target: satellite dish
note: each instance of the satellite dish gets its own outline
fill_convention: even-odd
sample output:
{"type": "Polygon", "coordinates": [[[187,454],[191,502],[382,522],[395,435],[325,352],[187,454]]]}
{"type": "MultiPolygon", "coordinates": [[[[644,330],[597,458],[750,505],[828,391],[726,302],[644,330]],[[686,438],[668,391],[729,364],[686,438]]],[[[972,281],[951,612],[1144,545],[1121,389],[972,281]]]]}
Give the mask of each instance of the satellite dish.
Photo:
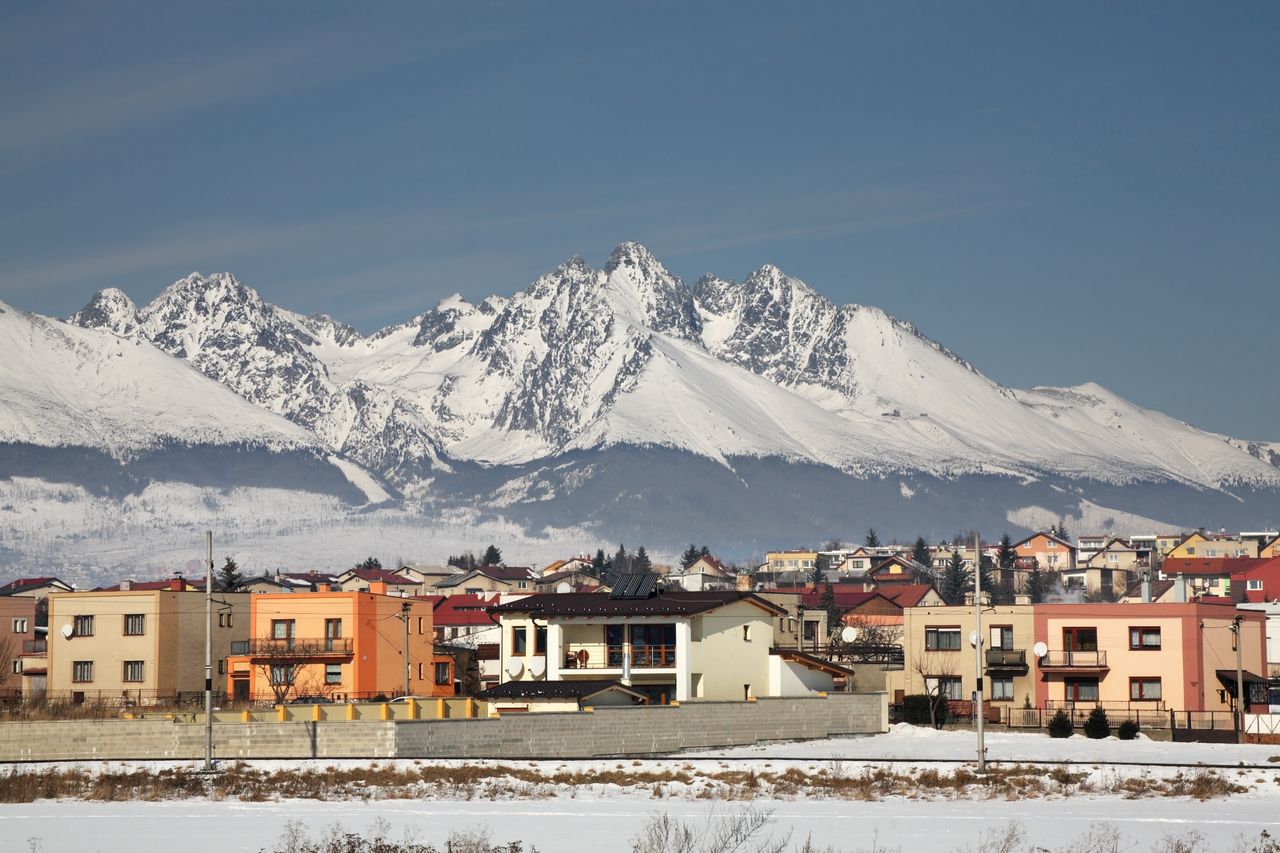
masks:
{"type": "Polygon", "coordinates": [[[561,594],[572,592],[572,587],[567,581],[560,581],[555,588],[555,592],[561,594]]]}
{"type": "Polygon", "coordinates": [[[62,627],[61,632],[65,639],[71,639],[74,635],[74,628],[72,624],[66,624],[62,627]]]}
{"type": "Polygon", "coordinates": [[[855,641],[860,633],[858,628],[853,626],[846,626],[841,631],[840,635],[842,642],[851,643],[855,641]]]}
{"type": "Polygon", "coordinates": [[[1048,646],[1043,642],[1036,642],[1033,647],[1033,652],[1037,658],[1042,658],[1048,653],[1048,646]]]}
{"type": "Polygon", "coordinates": [[[510,659],[506,666],[506,671],[511,678],[516,678],[523,672],[523,665],[521,661],[517,659],[510,659]]]}
{"type": "Polygon", "coordinates": [[[969,642],[972,648],[981,645],[981,639],[978,634],[976,630],[970,632],[969,638],[969,642]]]}
{"type": "Polygon", "coordinates": [[[542,658],[535,658],[529,662],[528,669],[530,675],[535,678],[541,677],[546,672],[546,661],[542,658]]]}

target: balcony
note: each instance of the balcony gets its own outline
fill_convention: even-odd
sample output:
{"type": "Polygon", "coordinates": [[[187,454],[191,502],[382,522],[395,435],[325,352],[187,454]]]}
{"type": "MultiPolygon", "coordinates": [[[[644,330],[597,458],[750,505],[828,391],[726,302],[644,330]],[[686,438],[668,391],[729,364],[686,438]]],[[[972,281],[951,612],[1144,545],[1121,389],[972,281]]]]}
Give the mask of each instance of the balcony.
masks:
{"type": "Polygon", "coordinates": [[[1024,649],[1007,649],[993,648],[986,651],[986,666],[989,672],[1017,672],[1025,674],[1028,670],[1028,665],[1026,659],[1026,653],[1024,649]]]}
{"type": "Polygon", "coordinates": [[[1101,650],[1075,651],[1051,650],[1039,661],[1039,667],[1043,670],[1076,671],[1096,671],[1109,669],[1106,658],[1106,652],[1101,650]]]}
{"type": "Polygon", "coordinates": [[[22,649],[21,654],[25,656],[43,656],[47,654],[48,647],[48,643],[47,639],[36,639],[34,640],[24,640],[22,644],[22,649]]]}
{"type": "MultiPolygon", "coordinates": [[[[591,653],[599,651],[599,647],[579,648],[568,648],[563,665],[563,669],[622,669],[625,647],[617,645],[610,645],[604,648],[603,657],[596,657],[591,653]]],[[[631,646],[631,669],[672,669],[676,667],[676,645],[658,645],[654,646],[631,646]]]]}
{"type": "Polygon", "coordinates": [[[350,657],[353,651],[352,638],[254,638],[248,640],[231,642],[231,652],[232,656],[242,656],[272,658],[299,658],[350,657]]]}

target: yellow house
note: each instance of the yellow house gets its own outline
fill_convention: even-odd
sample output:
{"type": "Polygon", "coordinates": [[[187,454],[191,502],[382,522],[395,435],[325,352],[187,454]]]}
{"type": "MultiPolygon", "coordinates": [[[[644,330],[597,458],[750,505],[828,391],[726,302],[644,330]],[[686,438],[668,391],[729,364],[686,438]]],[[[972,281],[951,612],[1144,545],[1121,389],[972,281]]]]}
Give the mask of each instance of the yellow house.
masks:
{"type": "MultiPolygon", "coordinates": [[[[114,703],[150,704],[195,698],[203,694],[205,682],[205,637],[206,609],[204,592],[187,590],[178,580],[168,589],[137,589],[127,582],[122,590],[49,594],[48,687],[50,697],[67,698],[74,702],[97,700],[114,703]]],[[[249,593],[216,593],[212,624],[213,674],[215,690],[222,679],[231,642],[247,638],[249,629],[249,593]]]]}
{"type": "Polygon", "coordinates": [[[1259,543],[1254,539],[1244,539],[1238,536],[1219,535],[1196,531],[1182,539],[1166,556],[1172,559],[1200,558],[1249,557],[1259,557],[1259,543]]]}
{"type": "MultiPolygon", "coordinates": [[[[900,672],[901,686],[891,681],[895,694],[899,688],[906,694],[934,693],[939,691],[950,700],[969,700],[976,687],[977,662],[971,636],[974,630],[974,612],[972,607],[958,606],[907,607],[903,612],[904,669],[900,672]]],[[[1037,673],[1032,648],[1034,644],[1034,608],[1029,605],[1000,605],[983,610],[983,634],[984,700],[997,706],[1016,707],[1035,701],[1037,673]]]]}
{"type": "Polygon", "coordinates": [[[531,682],[525,691],[534,694],[541,690],[537,682],[614,680],[655,704],[697,699],[742,700],[760,696],[799,695],[832,687],[840,669],[799,654],[774,654],[775,624],[789,615],[784,608],[753,593],[734,591],[677,592],[623,598],[595,593],[539,594],[490,608],[502,626],[501,660],[502,683],[531,682]]]}
{"type": "Polygon", "coordinates": [[[1149,560],[1139,557],[1139,551],[1126,541],[1118,538],[1111,538],[1084,563],[1084,585],[1086,592],[1093,594],[1100,593],[1109,597],[1117,597],[1123,594],[1131,583],[1138,578],[1139,570],[1149,565],[1149,560]]]}

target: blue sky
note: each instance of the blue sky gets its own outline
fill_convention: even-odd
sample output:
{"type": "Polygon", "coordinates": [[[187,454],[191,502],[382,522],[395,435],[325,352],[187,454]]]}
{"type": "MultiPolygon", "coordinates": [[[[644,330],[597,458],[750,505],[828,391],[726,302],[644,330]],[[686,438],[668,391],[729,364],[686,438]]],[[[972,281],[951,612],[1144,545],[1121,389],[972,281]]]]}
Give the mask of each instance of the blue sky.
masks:
{"type": "Polygon", "coordinates": [[[141,304],[186,272],[231,270],[271,301],[299,311],[324,311],[367,330],[406,319],[449,294],[512,293],[574,253],[599,266],[618,242],[638,239],[689,283],[708,270],[735,279],[771,262],[837,301],[878,305],[962,354],[995,380],[1018,387],[1096,381],[1141,404],[1239,437],[1280,440],[1276,324],[1280,311],[1280,4],[1072,3],[753,3],[163,4],[0,4],[0,298],[27,310],[62,315],[78,309],[98,287],[120,286],[141,304]]]}

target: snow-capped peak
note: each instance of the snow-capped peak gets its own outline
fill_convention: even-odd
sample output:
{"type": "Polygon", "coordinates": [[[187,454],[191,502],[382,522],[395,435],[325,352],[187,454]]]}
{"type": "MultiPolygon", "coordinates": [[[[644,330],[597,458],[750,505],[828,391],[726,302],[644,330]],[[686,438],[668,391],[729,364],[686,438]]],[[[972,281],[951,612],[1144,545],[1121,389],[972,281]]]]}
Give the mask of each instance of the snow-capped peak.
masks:
{"type": "Polygon", "coordinates": [[[132,336],[138,329],[138,311],[132,300],[122,291],[116,288],[107,288],[97,292],[87,304],[78,312],[67,318],[67,322],[81,327],[103,329],[124,337],[132,336]]]}
{"type": "Polygon", "coordinates": [[[603,270],[607,289],[613,294],[615,309],[630,320],[653,330],[692,340],[698,337],[701,327],[692,294],[680,278],[670,273],[642,244],[625,241],[613,250],[603,270]]]}

